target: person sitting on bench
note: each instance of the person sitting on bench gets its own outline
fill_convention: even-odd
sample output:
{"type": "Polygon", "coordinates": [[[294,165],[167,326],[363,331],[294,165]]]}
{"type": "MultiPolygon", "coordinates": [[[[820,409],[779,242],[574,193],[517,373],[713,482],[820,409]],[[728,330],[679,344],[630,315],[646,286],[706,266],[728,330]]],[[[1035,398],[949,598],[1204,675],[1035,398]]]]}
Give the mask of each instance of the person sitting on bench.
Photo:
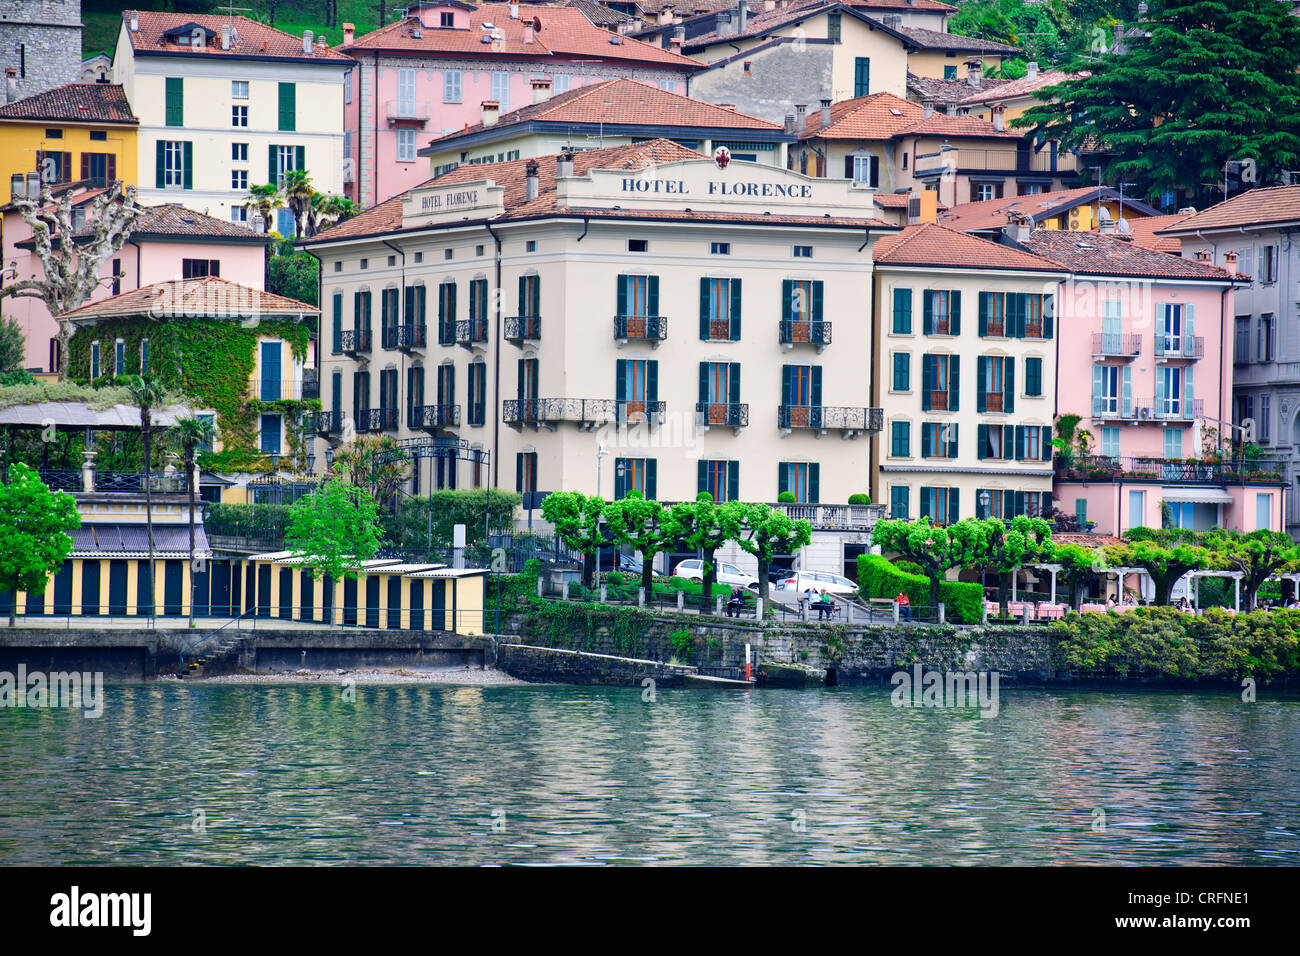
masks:
{"type": "Polygon", "coordinates": [[[824,619],[824,617],[833,617],[834,611],[834,604],[824,588],[818,596],[817,607],[819,621],[824,619]]]}
{"type": "Polygon", "coordinates": [[[896,597],[895,602],[898,606],[900,615],[906,620],[911,621],[910,600],[904,592],[900,591],[899,595],[896,597]]]}
{"type": "Polygon", "coordinates": [[[733,586],[726,607],[728,617],[737,617],[743,608],[743,596],[738,588],[733,586]]]}

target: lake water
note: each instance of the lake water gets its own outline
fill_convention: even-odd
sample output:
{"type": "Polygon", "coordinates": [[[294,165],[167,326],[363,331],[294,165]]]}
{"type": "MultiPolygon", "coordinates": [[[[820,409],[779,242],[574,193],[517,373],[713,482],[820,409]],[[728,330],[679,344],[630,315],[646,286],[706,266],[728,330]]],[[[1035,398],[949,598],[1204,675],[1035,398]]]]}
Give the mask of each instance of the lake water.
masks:
{"type": "Polygon", "coordinates": [[[781,863],[786,864],[1300,864],[1300,699],[1242,701],[1229,694],[1002,691],[999,716],[982,720],[975,711],[891,708],[887,690],[860,687],[740,693],[661,689],[651,703],[636,689],[512,686],[359,685],[352,704],[332,685],[213,685],[168,683],[109,685],[103,717],[90,720],[73,711],[0,710],[0,864],[392,863],[453,864],[781,863]]]}

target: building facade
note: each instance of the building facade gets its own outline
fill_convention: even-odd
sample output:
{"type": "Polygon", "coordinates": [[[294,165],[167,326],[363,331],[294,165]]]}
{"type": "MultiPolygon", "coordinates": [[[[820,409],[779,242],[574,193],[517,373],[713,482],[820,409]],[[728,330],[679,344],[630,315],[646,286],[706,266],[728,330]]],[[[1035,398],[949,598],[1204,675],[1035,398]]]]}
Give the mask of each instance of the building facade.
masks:
{"type": "Polygon", "coordinates": [[[11,193],[21,195],[25,189],[37,195],[41,185],[55,186],[80,181],[102,186],[117,179],[132,185],[136,183],[138,121],[133,114],[121,85],[74,82],[0,106],[0,173],[11,185],[11,193]],[[26,182],[20,187],[15,177],[22,176],[26,182]]]}
{"type": "Polygon", "coordinates": [[[82,29],[80,0],[7,0],[0,14],[0,65],[5,71],[5,88],[7,101],[25,97],[78,80],[82,62],[82,29]]]}
{"type": "MultiPolygon", "coordinates": [[[[113,62],[113,82],[121,84],[140,122],[138,176],[142,203],[174,203],[224,219],[247,223],[249,212],[242,206],[251,184],[274,184],[290,169],[308,170],[317,192],[342,195],[344,177],[343,144],[344,74],[353,61],[305,34],[297,38],[243,17],[125,11],[113,62]]],[[[293,217],[284,213],[270,226],[287,235],[293,232],[293,217]]]]}
{"type": "Polygon", "coordinates": [[[943,525],[971,517],[1008,519],[1018,514],[1043,515],[1052,507],[1052,425],[1057,386],[1055,292],[1064,270],[1046,259],[931,224],[917,224],[877,243],[875,255],[873,404],[883,407],[884,429],[874,440],[877,445],[873,500],[887,504],[891,518],[927,518],[943,525]]]}
{"type": "Polygon", "coordinates": [[[366,206],[383,201],[428,179],[428,163],[416,153],[432,140],[480,122],[485,104],[494,104],[499,115],[533,102],[535,80],[550,80],[550,90],[557,94],[583,85],[623,76],[684,95],[698,64],[684,56],[596,27],[577,7],[537,7],[517,4],[471,4],[449,1],[417,4],[396,22],[356,39],[345,24],[341,51],[357,61],[346,83],[345,124],[350,175],[347,195],[366,206]]]}
{"type": "Polygon", "coordinates": [[[616,498],[633,489],[660,500],[692,500],[703,490],[718,499],[845,503],[850,494],[867,491],[871,432],[879,427],[861,357],[870,353],[871,248],[877,236],[893,228],[872,217],[871,191],[845,181],[822,181],[744,161],[720,164],[666,140],[637,145],[459,169],[309,239],[304,246],[322,261],[326,332],[321,355],[322,436],[336,443],[352,431],[387,433],[407,444],[442,441],[453,458],[427,460],[410,489],[489,485],[526,492],[576,490],[616,498]],[[457,446],[487,453],[488,466],[456,464],[457,446]]]}

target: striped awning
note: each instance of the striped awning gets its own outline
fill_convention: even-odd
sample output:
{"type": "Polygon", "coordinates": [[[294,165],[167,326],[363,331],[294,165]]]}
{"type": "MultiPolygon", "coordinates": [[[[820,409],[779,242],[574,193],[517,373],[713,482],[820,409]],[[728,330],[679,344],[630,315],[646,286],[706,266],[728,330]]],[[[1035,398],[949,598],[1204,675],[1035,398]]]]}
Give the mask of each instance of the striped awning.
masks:
{"type": "MultiPolygon", "coordinates": [[[[71,532],[74,543],[72,558],[105,558],[148,557],[149,546],[146,526],[142,524],[85,524],[71,532]]],[[[155,558],[189,558],[189,529],[187,525],[154,524],[153,533],[155,558]]],[[[210,547],[204,528],[200,525],[195,526],[195,557],[211,557],[210,547]]]]}

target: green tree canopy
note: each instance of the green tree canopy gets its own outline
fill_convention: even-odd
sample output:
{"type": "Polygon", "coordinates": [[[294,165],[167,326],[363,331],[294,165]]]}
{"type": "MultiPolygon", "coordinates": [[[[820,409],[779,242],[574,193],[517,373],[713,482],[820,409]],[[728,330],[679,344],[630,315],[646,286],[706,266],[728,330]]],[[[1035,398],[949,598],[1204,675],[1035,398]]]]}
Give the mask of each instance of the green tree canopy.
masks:
{"type": "Polygon", "coordinates": [[[1199,536],[1192,532],[1175,529],[1158,531],[1144,528],[1134,528],[1128,532],[1126,544],[1109,546],[1104,549],[1105,558],[1110,567],[1132,567],[1144,569],[1152,579],[1155,587],[1155,605],[1169,606],[1172,587],[1189,570],[1225,570],[1226,562],[1215,552],[1207,549],[1201,545],[1199,536]]]}
{"type": "Polygon", "coordinates": [[[670,539],[690,549],[700,551],[704,562],[703,586],[701,593],[701,611],[708,613],[712,601],[712,588],[716,577],[715,554],[726,542],[740,539],[743,520],[743,506],[738,503],[716,504],[708,493],[701,493],[695,502],[678,502],[668,509],[665,530],[670,539]]]}
{"type": "Polygon", "coordinates": [[[983,535],[983,542],[979,549],[981,559],[978,565],[999,574],[1013,572],[1026,565],[1053,561],[1055,546],[1051,538],[1051,527],[1044,519],[1018,515],[1008,524],[996,518],[979,522],[978,532],[983,535]]]}
{"type": "Polygon", "coordinates": [[[936,526],[926,517],[916,521],[895,519],[878,522],[873,531],[873,543],[881,547],[883,551],[894,553],[917,564],[930,582],[930,603],[933,608],[938,604],[940,585],[949,569],[981,566],[987,559],[986,552],[988,537],[983,520],[967,519],[945,526],[936,526]]]}
{"type": "Polygon", "coordinates": [[[607,505],[604,512],[607,532],[615,543],[625,544],[634,549],[641,555],[642,565],[641,581],[647,595],[651,593],[653,582],[653,560],[672,541],[665,532],[665,508],[660,502],[647,500],[638,491],[629,491],[625,497],[607,505]]]}
{"type": "MultiPolygon", "coordinates": [[[[1300,20],[1291,15],[1291,5],[1273,0],[1152,0],[1142,29],[1150,34],[1125,38],[1126,49],[1078,61],[1074,66],[1089,72],[1041,90],[1041,98],[1054,101],[1032,108],[1013,122],[1018,126],[1036,126],[1068,147],[1098,152],[1107,179],[1137,183],[1137,193],[1153,201],[1163,190],[1190,189],[1199,200],[1221,200],[1225,161],[1249,160],[1255,165],[1242,179],[1264,184],[1278,181],[1283,171],[1300,167],[1300,20]]],[[[1110,42],[1103,33],[1099,38],[1104,48],[1110,42]]]]}
{"type": "Polygon", "coordinates": [[[1275,574],[1300,570],[1300,547],[1288,534],[1264,530],[1246,533],[1217,530],[1206,535],[1205,545],[1221,559],[1230,569],[1242,572],[1241,587],[1245,594],[1247,610],[1254,610],[1260,585],[1275,574]]]}
{"type": "Polygon", "coordinates": [[[375,557],[379,544],[377,528],[378,507],[370,493],[337,477],[327,477],[315,491],[296,502],[290,509],[285,548],[302,556],[302,570],[310,576],[325,575],[336,581],[345,577],[355,578],[363,563],[375,557]]]}
{"type": "Polygon", "coordinates": [[[1069,590],[1071,606],[1077,609],[1081,602],[1084,586],[1106,565],[1099,551],[1076,544],[1060,544],[1055,547],[1053,561],[1061,566],[1061,575],[1069,590]]]}
{"type": "Polygon", "coordinates": [[[0,486],[0,590],[8,591],[13,598],[9,622],[11,627],[16,623],[17,591],[44,592],[50,575],[62,565],[72,551],[74,542],[67,532],[81,527],[73,496],[63,492],[50,492],[35,470],[22,463],[15,463],[9,467],[8,483],[0,486]]]}
{"type": "Polygon", "coordinates": [[[785,509],[773,509],[765,503],[739,504],[739,509],[742,531],[736,542],[740,548],[757,559],[760,596],[766,606],[769,596],[769,572],[772,558],[778,554],[790,554],[809,544],[811,537],[811,524],[805,519],[792,520],[785,509]]]}
{"type": "Polygon", "coordinates": [[[606,503],[602,497],[585,495],[580,492],[552,492],[542,502],[541,512],[544,520],[553,525],[556,534],[571,549],[584,555],[583,584],[589,587],[593,585],[595,557],[606,540],[601,525],[606,503]]]}

